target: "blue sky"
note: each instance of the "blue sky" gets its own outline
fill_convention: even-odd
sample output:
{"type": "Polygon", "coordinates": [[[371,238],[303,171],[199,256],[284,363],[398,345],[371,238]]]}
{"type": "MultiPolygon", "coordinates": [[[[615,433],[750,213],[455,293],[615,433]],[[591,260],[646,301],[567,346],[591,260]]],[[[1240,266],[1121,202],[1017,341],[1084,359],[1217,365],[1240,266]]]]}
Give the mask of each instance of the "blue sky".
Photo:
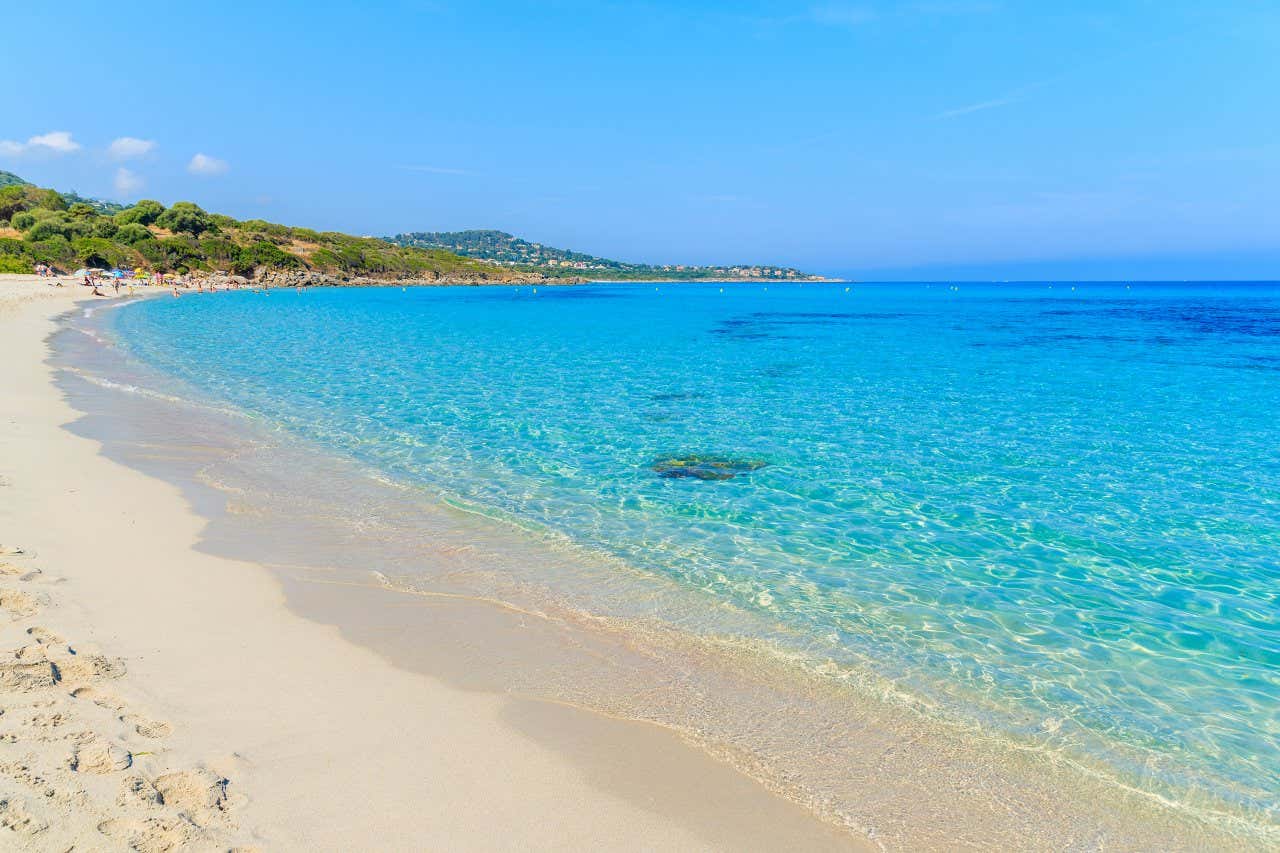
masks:
{"type": "Polygon", "coordinates": [[[0,167],[43,184],[111,198],[191,199],[216,212],[364,234],[494,227],[552,244],[625,259],[659,262],[773,262],[864,278],[1280,278],[1280,6],[1273,2],[982,2],[507,2],[229,3],[23,3],[5,11],[6,98],[0,114],[0,167]]]}

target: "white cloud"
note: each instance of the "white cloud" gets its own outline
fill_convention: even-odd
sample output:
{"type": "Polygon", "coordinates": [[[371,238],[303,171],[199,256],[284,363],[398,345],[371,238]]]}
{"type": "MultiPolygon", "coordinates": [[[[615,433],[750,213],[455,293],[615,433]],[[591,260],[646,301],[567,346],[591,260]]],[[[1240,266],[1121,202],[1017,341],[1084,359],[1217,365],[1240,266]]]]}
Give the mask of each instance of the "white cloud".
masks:
{"type": "Polygon", "coordinates": [[[121,137],[114,140],[108,148],[108,156],[117,161],[139,158],[145,156],[155,148],[156,143],[152,140],[147,140],[131,137],[121,137]]]}
{"type": "Polygon", "coordinates": [[[136,173],[123,167],[116,169],[114,180],[114,188],[119,197],[129,197],[134,195],[144,187],[144,180],[136,173]]]}
{"type": "Polygon", "coordinates": [[[191,159],[187,167],[188,172],[195,175],[212,176],[223,174],[228,171],[229,165],[226,161],[201,153],[197,153],[191,159]]]}
{"type": "Polygon", "coordinates": [[[71,133],[66,131],[52,131],[47,133],[30,137],[25,143],[8,140],[0,140],[0,154],[15,157],[30,153],[41,153],[64,154],[79,150],[81,146],[73,140],[71,133]]]}

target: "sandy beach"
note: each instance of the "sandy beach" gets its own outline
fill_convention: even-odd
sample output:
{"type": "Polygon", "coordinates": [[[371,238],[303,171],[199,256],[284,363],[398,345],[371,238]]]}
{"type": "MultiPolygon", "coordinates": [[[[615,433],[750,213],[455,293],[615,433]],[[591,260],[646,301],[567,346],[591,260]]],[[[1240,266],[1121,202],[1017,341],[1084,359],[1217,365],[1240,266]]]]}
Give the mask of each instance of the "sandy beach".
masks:
{"type": "Polygon", "coordinates": [[[77,417],[54,385],[45,343],[58,317],[86,295],[74,285],[56,289],[33,277],[5,276],[0,282],[0,352],[6,379],[0,391],[0,601],[5,662],[0,669],[0,823],[0,846],[23,849],[564,849],[856,849],[870,845],[842,833],[659,728],[623,722],[571,708],[461,690],[396,667],[383,657],[289,611],[279,582],[259,566],[195,551],[203,524],[175,488],[103,458],[96,444],[63,428],[77,417]]]}

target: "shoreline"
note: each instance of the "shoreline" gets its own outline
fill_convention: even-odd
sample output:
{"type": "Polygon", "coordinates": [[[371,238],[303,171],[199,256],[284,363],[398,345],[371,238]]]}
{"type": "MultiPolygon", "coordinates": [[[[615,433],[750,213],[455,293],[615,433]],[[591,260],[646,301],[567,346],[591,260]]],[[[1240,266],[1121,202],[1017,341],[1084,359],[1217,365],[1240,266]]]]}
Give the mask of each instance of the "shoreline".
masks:
{"type": "MultiPolygon", "coordinates": [[[[60,577],[41,613],[14,619],[4,637],[37,625],[105,650],[128,669],[109,689],[171,725],[161,751],[105,723],[100,738],[133,754],[132,767],[88,777],[66,766],[67,743],[27,737],[0,747],[4,760],[25,758],[66,795],[51,813],[36,788],[0,772],[0,781],[32,819],[19,845],[42,850],[59,834],[92,847],[125,843],[99,829],[105,815],[131,821],[129,832],[159,831],[147,821],[167,820],[169,832],[192,823],[174,804],[125,809],[114,801],[125,778],[163,779],[177,764],[216,774],[229,804],[205,837],[183,840],[212,849],[246,844],[288,848],[345,849],[431,845],[460,849],[654,846],[687,849],[769,849],[790,840],[821,849],[858,849],[864,846],[665,731],[542,703],[531,712],[509,697],[466,691],[402,669],[342,638],[337,630],[290,613],[279,582],[258,565],[213,556],[197,548],[205,524],[175,487],[106,459],[97,444],[63,428],[80,419],[55,386],[46,343],[58,316],[75,307],[77,293],[51,293],[10,297],[0,308],[0,355],[12,368],[12,380],[0,393],[0,439],[6,451],[0,502],[0,541],[26,548],[47,578],[60,577]],[[570,749],[549,747],[511,722],[513,716],[534,721],[570,749]]],[[[42,701],[77,707],[60,682],[41,692],[42,701]]],[[[0,720],[18,722],[16,708],[0,720]]]]}
{"type": "MultiPolygon", "coordinates": [[[[497,722],[507,735],[514,731],[554,752],[588,777],[597,794],[619,797],[681,821],[708,821],[698,833],[705,846],[768,849],[800,843],[807,848],[860,849],[870,844],[833,828],[751,778],[779,779],[767,766],[753,766],[754,752],[718,738],[716,729],[688,728],[677,718],[638,714],[631,708],[558,695],[539,681],[552,675],[586,677],[593,656],[616,663],[635,640],[623,624],[600,645],[601,624],[566,625],[539,608],[521,613],[516,597],[490,599],[384,587],[370,581],[358,553],[343,549],[332,554],[353,560],[349,568],[272,563],[263,542],[219,520],[233,511],[234,489],[217,490],[191,476],[188,450],[206,460],[215,448],[199,448],[199,430],[184,440],[181,426],[171,437],[134,433],[147,417],[123,418],[114,427],[92,400],[69,388],[75,374],[53,375],[49,378],[81,414],[71,431],[90,436],[102,462],[168,487],[169,494],[200,520],[198,536],[186,547],[251,569],[263,577],[289,617],[320,628],[349,647],[371,654],[394,669],[470,696],[505,697],[497,722]],[[532,673],[534,681],[503,679],[503,665],[532,673]],[[655,759],[647,768],[634,766],[640,754],[655,759]],[[228,539],[243,538],[239,549],[227,551],[228,539]],[[569,648],[590,652],[585,658],[563,654],[569,648]],[[734,791],[729,801],[712,797],[734,791]]],[[[849,720],[834,746],[850,749],[855,762],[834,765],[834,771],[869,777],[849,826],[871,825],[877,846],[899,849],[942,849],[952,842],[1044,846],[1092,837],[1134,849],[1179,837],[1187,847],[1212,838],[1175,815],[1157,814],[1141,800],[1098,781],[1055,787],[1065,777],[1034,753],[1008,761],[992,761],[999,751],[976,749],[914,724],[895,725],[874,702],[869,707],[834,705],[849,720]]],[[[737,660],[716,649],[697,658],[675,655],[661,661],[687,680],[690,660],[716,671],[754,669],[762,660],[737,660]]],[[[731,692],[758,674],[739,672],[720,683],[731,692]]],[[[134,411],[147,403],[116,402],[114,408],[134,411]]],[[[444,551],[451,543],[427,538],[423,543],[444,551]]],[[[660,841],[646,831],[629,838],[660,841]]],[[[646,689],[671,693],[659,683],[646,689]]],[[[817,729],[819,740],[836,734],[817,729]]],[[[469,839],[450,838],[453,847],[469,839]]]]}

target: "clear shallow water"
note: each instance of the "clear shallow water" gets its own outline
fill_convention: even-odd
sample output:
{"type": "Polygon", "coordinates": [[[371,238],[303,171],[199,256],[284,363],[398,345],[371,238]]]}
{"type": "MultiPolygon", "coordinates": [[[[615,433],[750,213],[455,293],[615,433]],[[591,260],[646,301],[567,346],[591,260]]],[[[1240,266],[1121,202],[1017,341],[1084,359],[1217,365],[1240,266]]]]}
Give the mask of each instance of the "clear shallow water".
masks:
{"type": "Polygon", "coordinates": [[[934,286],[601,286],[547,289],[470,288],[249,293],[152,300],[113,313],[115,331],[131,353],[216,397],[446,499],[604,553],[790,626],[814,668],[869,667],[944,714],[1112,767],[1118,777],[1171,797],[1209,798],[1263,823],[1275,821],[1280,695],[1280,290],[1278,286],[934,286]],[[659,457],[709,453],[768,463],[766,467],[720,482],[659,478],[649,467],[659,457]]]}

